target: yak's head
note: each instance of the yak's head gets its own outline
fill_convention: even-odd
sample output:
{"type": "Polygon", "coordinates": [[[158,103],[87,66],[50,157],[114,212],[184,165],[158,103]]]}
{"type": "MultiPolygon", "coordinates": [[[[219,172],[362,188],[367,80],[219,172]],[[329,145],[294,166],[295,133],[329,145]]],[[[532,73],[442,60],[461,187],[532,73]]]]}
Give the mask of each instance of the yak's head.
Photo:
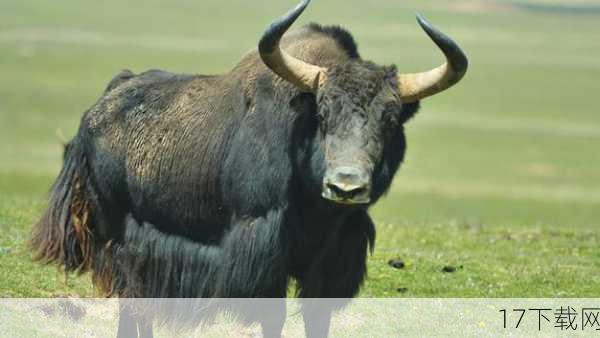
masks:
{"type": "Polygon", "coordinates": [[[277,74],[305,91],[314,93],[317,100],[321,146],[324,151],[326,167],[322,183],[322,197],[343,204],[367,204],[373,196],[373,185],[380,173],[376,172],[385,160],[385,149],[399,143],[393,138],[401,138],[402,149],[396,149],[404,153],[402,124],[421,99],[438,93],[457,83],[465,74],[468,63],[465,55],[454,41],[433,27],[421,16],[416,17],[420,25],[446,56],[447,61],[439,67],[422,73],[406,74],[397,74],[394,66],[388,67],[379,66],[359,58],[351,59],[327,68],[305,62],[288,54],[278,46],[282,36],[307,6],[310,0],[303,0],[298,6],[272,24],[263,36],[259,44],[259,51],[263,62],[277,74]]]}

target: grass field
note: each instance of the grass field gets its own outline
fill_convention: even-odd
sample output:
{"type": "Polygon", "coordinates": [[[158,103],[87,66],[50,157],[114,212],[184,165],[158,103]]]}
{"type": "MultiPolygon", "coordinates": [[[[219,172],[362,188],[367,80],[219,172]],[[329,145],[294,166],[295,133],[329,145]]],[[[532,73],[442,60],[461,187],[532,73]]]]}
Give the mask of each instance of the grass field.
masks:
{"type": "MultiPolygon", "coordinates": [[[[300,21],[344,25],[352,31],[364,58],[384,64],[395,63],[401,71],[417,71],[435,66],[443,59],[414,21],[414,12],[418,10],[463,45],[471,60],[471,70],[460,86],[425,102],[419,115],[407,125],[409,147],[406,161],[387,197],[371,210],[379,228],[376,251],[369,261],[369,277],[361,296],[386,297],[594,297],[600,296],[600,115],[597,94],[600,89],[600,1],[569,1],[570,7],[562,7],[560,1],[485,2],[481,1],[370,1],[315,0],[300,21]],[[404,269],[392,269],[386,262],[397,257],[407,263],[404,269]],[[458,268],[452,273],[441,272],[444,265],[458,268]]],[[[94,102],[112,76],[125,67],[137,72],[152,68],[191,73],[219,73],[230,69],[245,52],[253,48],[268,22],[291,7],[294,1],[246,1],[188,0],[164,1],[152,0],[85,2],[80,1],[4,0],[0,2],[0,296],[90,296],[95,294],[88,277],[66,279],[53,267],[42,267],[32,262],[24,244],[30,227],[43,210],[45,194],[60,169],[61,150],[55,131],[60,128],[67,137],[74,135],[82,112],[94,102]]]]}

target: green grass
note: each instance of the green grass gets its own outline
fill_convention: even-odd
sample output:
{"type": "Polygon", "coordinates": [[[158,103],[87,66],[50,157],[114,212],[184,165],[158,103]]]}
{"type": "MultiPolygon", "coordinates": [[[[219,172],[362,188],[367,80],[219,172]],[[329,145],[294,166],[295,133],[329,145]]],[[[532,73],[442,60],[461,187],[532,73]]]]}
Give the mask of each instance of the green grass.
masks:
{"type": "MultiPolygon", "coordinates": [[[[570,11],[525,9],[518,7],[489,8],[490,2],[478,1],[315,1],[300,20],[343,25],[352,31],[364,57],[383,64],[395,63],[402,72],[429,68],[441,62],[440,55],[414,22],[413,14],[417,9],[462,44],[470,57],[472,67],[461,85],[424,102],[421,112],[406,127],[409,145],[407,158],[388,196],[371,210],[378,226],[378,244],[369,264],[369,277],[361,295],[379,297],[597,297],[600,293],[599,261],[600,219],[600,118],[596,94],[600,89],[600,31],[598,11],[577,15],[570,11]],[[386,261],[399,257],[409,264],[404,270],[391,269],[386,261]],[[453,273],[440,272],[444,265],[463,266],[453,273]]],[[[44,197],[60,167],[61,150],[55,131],[60,128],[68,137],[74,135],[81,115],[96,99],[112,76],[124,67],[138,72],[151,68],[190,73],[219,73],[231,68],[244,53],[254,47],[266,24],[292,6],[294,1],[190,1],[106,1],[102,2],[11,0],[0,2],[0,296],[25,296],[94,295],[88,276],[65,278],[57,269],[33,264],[24,242],[29,230],[44,208],[44,197]]],[[[555,4],[559,1],[530,1],[508,3],[555,4]]],[[[598,7],[600,1],[588,0],[576,3],[598,7]]]]}

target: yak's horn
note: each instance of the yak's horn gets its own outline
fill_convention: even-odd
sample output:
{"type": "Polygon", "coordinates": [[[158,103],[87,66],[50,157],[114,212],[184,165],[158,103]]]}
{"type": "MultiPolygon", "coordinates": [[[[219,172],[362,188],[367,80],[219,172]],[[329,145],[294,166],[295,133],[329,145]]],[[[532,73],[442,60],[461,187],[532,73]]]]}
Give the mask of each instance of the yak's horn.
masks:
{"type": "Polygon", "coordinates": [[[414,102],[436,94],[447,89],[457,83],[464,75],[468,67],[468,60],[466,56],[459,46],[449,37],[435,28],[422,16],[418,13],[417,18],[418,23],[444,54],[447,60],[444,64],[436,68],[422,73],[406,74],[398,74],[398,81],[400,95],[404,102],[414,102]]]}
{"type": "Polygon", "coordinates": [[[271,70],[284,79],[294,84],[304,91],[315,93],[323,82],[326,73],[326,69],[303,61],[291,56],[284,51],[280,49],[279,43],[283,35],[305,9],[311,0],[303,0],[300,4],[283,16],[273,22],[263,35],[260,40],[258,48],[263,61],[271,70]]]}

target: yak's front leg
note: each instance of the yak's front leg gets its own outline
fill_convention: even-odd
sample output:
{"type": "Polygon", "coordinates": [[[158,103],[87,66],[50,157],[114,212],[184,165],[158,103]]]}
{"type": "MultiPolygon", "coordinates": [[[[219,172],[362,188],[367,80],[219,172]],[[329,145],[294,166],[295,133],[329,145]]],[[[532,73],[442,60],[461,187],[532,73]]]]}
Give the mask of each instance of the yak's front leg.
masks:
{"type": "Polygon", "coordinates": [[[119,320],[117,334],[117,338],[153,338],[152,320],[138,313],[133,303],[137,302],[133,299],[119,299],[119,320]]]}
{"type": "Polygon", "coordinates": [[[285,238],[285,212],[281,209],[275,209],[267,212],[263,217],[247,218],[236,221],[230,232],[223,241],[223,255],[217,281],[217,297],[230,298],[274,298],[265,302],[265,308],[258,309],[255,304],[261,300],[252,301],[248,300],[240,302],[240,308],[234,309],[247,319],[261,323],[265,337],[280,337],[286,316],[285,300],[288,282],[287,271],[287,242],[285,238]]]}
{"type": "Polygon", "coordinates": [[[357,294],[366,274],[366,264],[368,248],[374,246],[375,231],[374,224],[366,211],[360,210],[351,215],[345,222],[335,229],[327,240],[324,248],[317,255],[308,269],[299,280],[300,297],[309,299],[303,300],[303,315],[307,337],[327,337],[332,312],[344,306],[349,300],[357,294]],[[315,298],[329,298],[327,299],[313,299],[315,298]]]}

